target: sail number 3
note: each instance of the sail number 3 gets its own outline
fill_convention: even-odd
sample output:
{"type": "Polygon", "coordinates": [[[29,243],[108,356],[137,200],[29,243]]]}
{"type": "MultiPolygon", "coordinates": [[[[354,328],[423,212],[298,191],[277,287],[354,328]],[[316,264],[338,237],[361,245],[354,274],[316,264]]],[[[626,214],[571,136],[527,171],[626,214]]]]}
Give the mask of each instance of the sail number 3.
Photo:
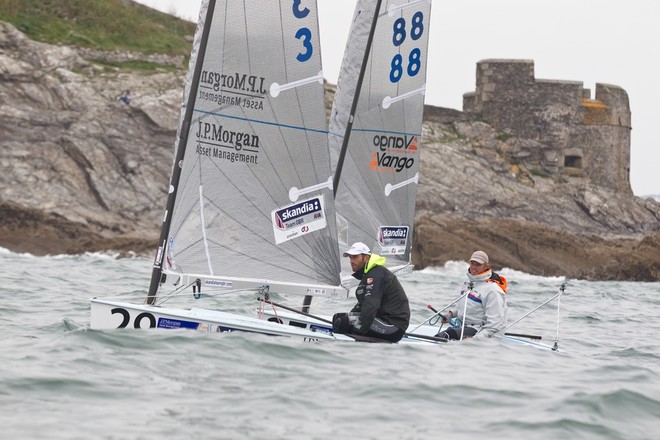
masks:
{"type": "MultiPolygon", "coordinates": [[[[298,29],[295,35],[295,38],[301,41],[305,52],[300,52],[296,58],[299,62],[304,62],[309,60],[313,54],[312,35],[311,30],[307,27],[303,27],[298,29]]],[[[309,15],[310,11],[307,7],[301,8],[302,0],[293,0],[292,9],[293,15],[298,19],[303,19],[309,15]]]]}
{"type": "MultiPolygon", "coordinates": [[[[392,42],[395,47],[401,46],[406,40],[408,36],[406,29],[406,19],[401,17],[393,22],[393,29],[392,42]]],[[[417,47],[410,51],[408,58],[408,64],[405,70],[410,77],[416,76],[419,72],[421,68],[421,50],[417,47]]],[[[421,11],[417,11],[411,19],[410,38],[414,41],[420,40],[424,32],[424,22],[423,24],[424,15],[421,11]]],[[[404,74],[403,57],[400,53],[396,53],[391,61],[390,80],[393,83],[398,83],[404,74]]]]}

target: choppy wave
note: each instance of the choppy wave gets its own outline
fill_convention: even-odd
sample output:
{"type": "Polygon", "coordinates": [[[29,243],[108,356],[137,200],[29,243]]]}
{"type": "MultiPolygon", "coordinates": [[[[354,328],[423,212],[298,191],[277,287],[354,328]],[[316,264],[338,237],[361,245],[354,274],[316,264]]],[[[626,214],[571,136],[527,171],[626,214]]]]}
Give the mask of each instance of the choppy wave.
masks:
{"type": "MultiPolygon", "coordinates": [[[[373,344],[307,343],[297,340],[243,333],[207,334],[185,331],[89,330],[89,297],[143,294],[150,278],[150,261],[144,258],[119,259],[103,254],[39,257],[0,250],[3,281],[0,285],[0,314],[3,318],[3,336],[0,340],[0,421],[6,438],[88,439],[159,439],[169,437],[229,439],[311,439],[344,438],[374,439],[483,438],[522,439],[654,439],[660,407],[660,344],[658,340],[660,325],[655,315],[659,301],[660,283],[591,282],[534,276],[504,269],[512,288],[508,297],[511,319],[522,315],[555,294],[562,282],[568,283],[559,310],[554,302],[524,319],[515,330],[542,335],[546,344],[559,340],[560,352],[551,352],[486,340],[430,346],[373,344]]],[[[431,314],[426,304],[444,305],[455,297],[466,267],[464,262],[451,262],[440,268],[427,268],[402,278],[413,308],[413,322],[420,322],[431,314]]],[[[202,298],[214,305],[250,313],[257,307],[252,294],[228,298],[202,298]]],[[[323,300],[314,305],[325,312],[343,311],[352,306],[352,300],[323,300]]]]}

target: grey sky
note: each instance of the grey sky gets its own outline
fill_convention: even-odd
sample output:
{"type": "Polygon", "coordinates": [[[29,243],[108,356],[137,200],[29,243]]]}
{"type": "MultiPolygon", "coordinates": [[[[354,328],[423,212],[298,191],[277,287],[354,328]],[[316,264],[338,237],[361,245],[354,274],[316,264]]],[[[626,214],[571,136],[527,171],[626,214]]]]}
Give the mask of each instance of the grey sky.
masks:
{"type": "MultiPolygon", "coordinates": [[[[483,58],[534,59],[536,78],[578,81],[595,93],[595,82],[620,86],[628,92],[632,114],[631,183],[635,195],[660,194],[660,121],[655,121],[656,106],[660,105],[660,62],[656,45],[660,39],[660,26],[656,25],[660,14],[660,2],[645,0],[618,1],[614,0],[472,0],[448,1],[434,0],[432,10],[428,63],[426,104],[462,109],[462,94],[474,90],[476,63],[483,58]]],[[[318,0],[319,9],[322,55],[324,75],[329,82],[336,83],[345,43],[356,0],[318,0]]],[[[136,0],[142,3],[196,22],[201,0],[136,0]]]]}

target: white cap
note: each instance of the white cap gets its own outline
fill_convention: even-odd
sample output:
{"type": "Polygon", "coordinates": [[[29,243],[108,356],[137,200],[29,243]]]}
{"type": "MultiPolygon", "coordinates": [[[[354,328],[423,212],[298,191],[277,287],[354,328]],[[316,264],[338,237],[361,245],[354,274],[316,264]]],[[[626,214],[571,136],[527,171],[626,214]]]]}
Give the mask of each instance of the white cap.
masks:
{"type": "Polygon", "coordinates": [[[343,253],[343,256],[346,257],[350,255],[371,254],[369,247],[365,244],[361,242],[357,242],[352,245],[350,249],[343,253]]]}
{"type": "Polygon", "coordinates": [[[482,264],[488,264],[489,262],[489,258],[487,254],[485,252],[481,251],[475,251],[471,256],[469,261],[475,261],[482,264]]]}

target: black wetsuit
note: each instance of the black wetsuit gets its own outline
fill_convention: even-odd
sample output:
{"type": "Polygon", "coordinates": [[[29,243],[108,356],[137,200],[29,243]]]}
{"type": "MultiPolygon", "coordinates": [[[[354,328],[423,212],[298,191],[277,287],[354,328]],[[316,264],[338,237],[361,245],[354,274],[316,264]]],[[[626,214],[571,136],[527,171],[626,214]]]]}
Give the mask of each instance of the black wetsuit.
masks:
{"type": "Polygon", "coordinates": [[[396,342],[400,340],[407,330],[410,320],[410,309],[407,296],[396,276],[382,265],[386,259],[373,253],[367,267],[367,273],[362,268],[352,275],[361,281],[356,290],[357,303],[349,314],[339,314],[335,315],[333,322],[341,315],[345,321],[338,323],[335,330],[341,333],[352,333],[369,337],[382,339],[392,342],[396,342]]]}

